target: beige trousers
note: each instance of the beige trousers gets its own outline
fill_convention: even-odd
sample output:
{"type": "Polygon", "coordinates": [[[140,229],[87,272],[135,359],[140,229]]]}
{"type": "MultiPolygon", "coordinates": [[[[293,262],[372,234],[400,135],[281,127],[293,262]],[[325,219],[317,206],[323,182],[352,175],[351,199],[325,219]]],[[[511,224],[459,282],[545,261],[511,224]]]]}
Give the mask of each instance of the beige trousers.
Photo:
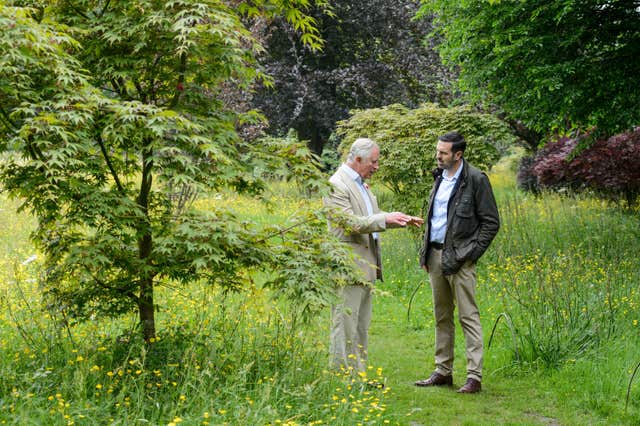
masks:
{"type": "Polygon", "coordinates": [[[431,249],[428,260],[429,273],[433,296],[434,316],[436,325],[435,348],[435,357],[436,371],[443,375],[451,375],[453,368],[455,335],[454,312],[456,304],[458,308],[458,318],[465,337],[467,365],[467,377],[482,381],[483,347],[483,338],[479,312],[475,299],[476,278],[474,262],[467,261],[455,275],[443,276],[441,269],[441,250],[431,249]]]}
{"type": "Polygon", "coordinates": [[[365,371],[366,367],[368,343],[368,331],[371,320],[372,308],[371,287],[360,285],[351,285],[340,288],[338,295],[343,302],[332,307],[332,324],[330,340],[331,366],[336,369],[351,369],[356,372],[365,371]]]}

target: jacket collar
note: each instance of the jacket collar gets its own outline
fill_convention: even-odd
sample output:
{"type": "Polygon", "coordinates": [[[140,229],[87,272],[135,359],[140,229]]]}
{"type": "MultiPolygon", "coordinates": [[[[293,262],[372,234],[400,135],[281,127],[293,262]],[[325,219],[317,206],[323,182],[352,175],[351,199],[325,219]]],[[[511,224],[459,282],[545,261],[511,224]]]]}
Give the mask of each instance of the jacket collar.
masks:
{"type": "MultiPolygon", "coordinates": [[[[468,164],[463,158],[463,164],[461,165],[462,169],[459,175],[458,180],[463,180],[466,178],[467,174],[468,166],[467,168],[468,164]]],[[[435,181],[436,180],[440,179],[443,177],[444,169],[443,169],[436,167],[431,172],[432,175],[435,181]]]]}

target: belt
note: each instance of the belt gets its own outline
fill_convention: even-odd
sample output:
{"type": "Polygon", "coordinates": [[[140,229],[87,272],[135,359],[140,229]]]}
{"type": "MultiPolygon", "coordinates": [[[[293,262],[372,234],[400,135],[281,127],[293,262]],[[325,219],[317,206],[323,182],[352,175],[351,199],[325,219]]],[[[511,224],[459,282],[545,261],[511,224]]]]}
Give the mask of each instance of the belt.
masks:
{"type": "Polygon", "coordinates": [[[437,250],[442,250],[444,246],[444,244],[439,242],[432,242],[434,241],[430,242],[430,247],[431,247],[437,250]]]}

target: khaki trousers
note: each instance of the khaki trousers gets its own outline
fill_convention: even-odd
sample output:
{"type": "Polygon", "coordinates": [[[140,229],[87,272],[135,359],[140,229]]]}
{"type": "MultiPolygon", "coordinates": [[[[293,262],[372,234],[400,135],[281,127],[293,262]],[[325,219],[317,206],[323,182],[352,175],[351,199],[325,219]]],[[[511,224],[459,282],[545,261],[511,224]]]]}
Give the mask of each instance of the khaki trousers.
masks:
{"type": "Polygon", "coordinates": [[[332,307],[332,326],[330,340],[331,366],[336,369],[351,369],[357,372],[365,371],[366,367],[368,343],[368,330],[371,322],[372,302],[371,287],[360,285],[351,285],[340,288],[338,296],[342,299],[342,303],[332,307]]]}
{"type": "Polygon", "coordinates": [[[474,262],[467,261],[456,274],[447,276],[443,275],[441,269],[441,250],[431,249],[428,260],[429,273],[433,297],[434,315],[436,328],[435,345],[435,357],[436,371],[443,375],[451,375],[453,368],[455,335],[454,312],[456,304],[458,308],[458,318],[465,337],[467,365],[467,377],[482,381],[483,347],[483,340],[479,312],[475,299],[476,278],[474,262]]]}

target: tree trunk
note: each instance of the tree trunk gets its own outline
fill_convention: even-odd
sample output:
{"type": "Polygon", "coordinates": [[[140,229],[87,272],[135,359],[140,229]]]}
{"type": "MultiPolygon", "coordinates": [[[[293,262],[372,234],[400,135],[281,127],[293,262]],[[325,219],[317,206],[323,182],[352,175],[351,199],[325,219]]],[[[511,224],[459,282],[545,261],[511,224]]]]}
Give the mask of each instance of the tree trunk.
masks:
{"type": "Polygon", "coordinates": [[[324,145],[324,141],[322,137],[322,132],[313,121],[306,121],[301,125],[296,128],[298,135],[300,140],[307,140],[309,149],[315,154],[321,156],[324,145]]]}
{"type": "Polygon", "coordinates": [[[156,337],[155,322],[154,299],[154,294],[153,279],[145,279],[141,282],[140,295],[138,302],[140,324],[142,328],[143,336],[145,341],[149,342],[156,337]]]}
{"type": "Polygon", "coordinates": [[[150,270],[149,258],[152,252],[153,242],[153,238],[148,216],[149,196],[151,192],[153,163],[151,150],[144,150],[142,159],[143,163],[140,191],[137,202],[145,213],[145,218],[139,224],[139,237],[138,242],[139,258],[146,264],[140,274],[140,292],[138,301],[138,305],[140,318],[140,323],[145,341],[148,342],[156,337],[155,328],[154,295],[154,286],[153,281],[154,275],[150,270]]]}
{"type": "MultiPolygon", "coordinates": [[[[505,119],[516,136],[526,142],[527,146],[530,151],[535,153],[537,150],[543,137],[540,133],[528,128],[521,122],[516,120],[510,119],[505,119]]],[[[503,114],[499,117],[504,120],[505,118],[503,114]]]]}

